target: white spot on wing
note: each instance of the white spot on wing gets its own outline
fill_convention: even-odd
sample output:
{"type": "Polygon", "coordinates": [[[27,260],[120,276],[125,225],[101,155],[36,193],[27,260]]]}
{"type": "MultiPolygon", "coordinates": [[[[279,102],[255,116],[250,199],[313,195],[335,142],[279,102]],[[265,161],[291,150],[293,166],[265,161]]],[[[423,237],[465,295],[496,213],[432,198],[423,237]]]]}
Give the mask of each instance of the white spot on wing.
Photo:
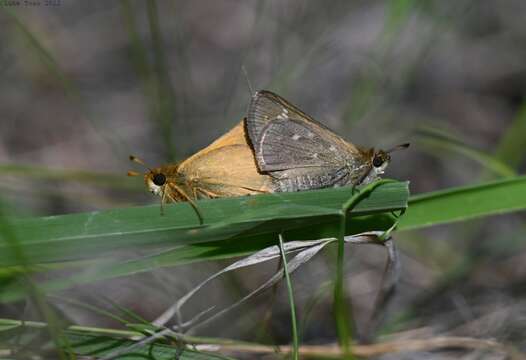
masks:
{"type": "Polygon", "coordinates": [[[282,109],[282,111],[277,117],[278,119],[282,119],[283,120],[288,119],[288,110],[286,109],[282,109]]]}
{"type": "Polygon", "coordinates": [[[336,150],[336,149],[332,144],[329,148],[329,150],[335,152],[336,150]]]}
{"type": "Polygon", "coordinates": [[[296,134],[295,133],[292,137],[292,140],[296,141],[300,139],[301,137],[300,135],[296,134]]]}

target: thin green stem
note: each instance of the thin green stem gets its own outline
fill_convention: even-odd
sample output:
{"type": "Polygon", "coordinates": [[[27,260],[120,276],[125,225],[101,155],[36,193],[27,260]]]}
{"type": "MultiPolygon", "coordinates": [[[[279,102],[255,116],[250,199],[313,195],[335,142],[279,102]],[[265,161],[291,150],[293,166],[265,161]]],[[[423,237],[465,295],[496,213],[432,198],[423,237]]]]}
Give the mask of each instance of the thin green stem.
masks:
{"type": "Polygon", "coordinates": [[[501,137],[495,153],[495,157],[508,165],[513,169],[517,169],[526,156],[523,150],[526,143],[526,101],[519,108],[515,117],[504,133],[501,137]]]}
{"type": "Polygon", "coordinates": [[[70,169],[48,168],[48,167],[32,165],[8,164],[0,164],[0,176],[17,176],[25,178],[51,180],[68,181],[91,184],[99,186],[106,186],[112,188],[131,190],[144,191],[144,183],[141,181],[124,180],[124,174],[116,174],[82,170],[70,169]]]}
{"type": "MultiPolygon", "coordinates": [[[[131,337],[143,336],[143,334],[137,331],[122,330],[107,328],[90,327],[86,326],[72,325],[64,329],[65,330],[77,331],[82,332],[93,333],[103,335],[131,337]]],[[[10,319],[0,318],[0,326],[9,326],[18,327],[23,326],[27,328],[40,329],[48,328],[49,324],[44,322],[30,321],[25,321],[10,319]]]]}
{"type": "Polygon", "coordinates": [[[159,108],[158,119],[162,137],[166,147],[167,155],[169,160],[174,160],[175,156],[175,150],[172,138],[172,126],[175,116],[175,94],[170,79],[170,75],[166,65],[162,34],[161,34],[157,3],[155,0],[151,0],[147,2],[147,12],[154,57],[154,67],[157,77],[159,108]]]}
{"type": "Polygon", "coordinates": [[[364,199],[377,187],[387,183],[394,182],[391,180],[380,180],[367,185],[354,194],[350,199],[343,204],[340,214],[340,225],[338,238],[337,261],[336,275],[334,289],[334,313],[339,343],[342,346],[344,353],[350,356],[350,346],[352,333],[353,323],[351,316],[351,312],[348,307],[345,297],[344,274],[345,245],[344,238],[346,233],[347,219],[347,215],[358,203],[364,199]]]}
{"type": "Polygon", "coordinates": [[[297,327],[296,314],[294,300],[292,284],[290,278],[288,270],[287,260],[285,254],[283,242],[283,237],[281,233],[279,235],[279,244],[281,257],[283,265],[284,274],[286,281],[291,312],[292,332],[293,347],[292,356],[293,360],[298,360],[299,356],[299,340],[297,327]]]}
{"type": "Polygon", "coordinates": [[[338,236],[337,262],[336,271],[336,277],[334,287],[334,313],[339,343],[343,349],[344,353],[349,354],[351,337],[351,323],[349,315],[350,315],[344,298],[345,290],[343,278],[344,270],[345,244],[344,239],[345,233],[346,217],[344,212],[341,217],[340,228],[338,236]]]}
{"type": "MultiPolygon", "coordinates": [[[[142,338],[145,336],[142,332],[135,330],[128,330],[104,328],[76,325],[70,325],[63,330],[66,332],[74,332],[99,335],[103,336],[105,335],[113,337],[128,338],[142,338]]],[[[200,337],[183,334],[173,331],[168,335],[176,336],[186,344],[204,344],[227,345],[245,345],[260,346],[261,344],[257,343],[214,337],[200,337]]],[[[10,326],[15,327],[23,327],[33,329],[44,329],[50,325],[44,322],[30,321],[23,321],[15,319],[0,318],[0,327],[6,327],[10,326]]]]}
{"type": "Polygon", "coordinates": [[[351,212],[355,206],[369,195],[373,190],[379,186],[389,183],[393,183],[397,181],[386,179],[382,179],[369,184],[360,189],[346,202],[342,205],[342,212],[345,214],[351,212]]]}

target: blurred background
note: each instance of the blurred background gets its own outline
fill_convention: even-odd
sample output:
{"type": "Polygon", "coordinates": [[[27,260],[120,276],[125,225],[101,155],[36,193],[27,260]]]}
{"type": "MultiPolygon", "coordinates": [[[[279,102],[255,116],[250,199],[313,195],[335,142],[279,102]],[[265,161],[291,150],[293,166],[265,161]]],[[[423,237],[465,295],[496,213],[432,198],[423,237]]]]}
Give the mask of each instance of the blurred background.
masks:
{"type": "MultiPolygon", "coordinates": [[[[145,190],[141,179],[125,177],[127,170],[139,170],[127,157],[136,154],[152,166],[185,159],[231,128],[244,116],[250,97],[247,79],[254,89],[267,89],[276,92],[353,143],[369,147],[386,148],[408,141],[410,149],[394,155],[386,176],[409,181],[412,194],[471,184],[525,172],[526,138],[526,2],[522,0],[394,1],[89,1],[40,1],[35,3],[3,4],[0,13],[0,195],[14,214],[39,216],[153,204],[159,201],[145,190]]],[[[526,350],[526,252],[524,214],[514,214],[397,235],[403,266],[401,286],[381,331],[395,338],[452,335],[491,338],[526,350]]],[[[150,320],[201,280],[229,262],[217,262],[163,270],[72,289],[67,295],[94,303],[99,292],[150,320]]],[[[321,255],[293,276],[305,344],[335,342],[329,282],[332,278],[331,258],[321,255]]],[[[284,289],[279,290],[268,327],[261,326],[261,314],[268,310],[269,292],[203,330],[198,334],[282,343],[290,341],[290,316],[284,289]]],[[[349,251],[347,278],[358,326],[365,321],[378,287],[385,260],[384,250],[366,246],[349,251]]],[[[274,265],[241,272],[205,290],[217,299],[229,304],[268,277],[274,265]]],[[[83,309],[62,307],[69,320],[83,325],[112,326],[105,319],[83,309]]],[[[476,352],[416,353],[414,358],[453,358],[491,355],[476,352]]],[[[3,307],[0,316],[16,316],[21,307],[3,307]]],[[[196,310],[206,308],[207,295],[193,305],[196,310]]]]}

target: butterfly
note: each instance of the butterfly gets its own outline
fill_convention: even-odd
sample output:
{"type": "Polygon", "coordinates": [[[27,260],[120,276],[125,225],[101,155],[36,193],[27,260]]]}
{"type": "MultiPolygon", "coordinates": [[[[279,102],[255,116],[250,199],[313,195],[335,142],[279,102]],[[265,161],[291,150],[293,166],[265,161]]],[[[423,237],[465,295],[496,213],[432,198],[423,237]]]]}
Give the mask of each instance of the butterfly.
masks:
{"type": "MultiPolygon", "coordinates": [[[[161,197],[161,206],[166,202],[188,201],[195,209],[202,223],[202,217],[194,201],[200,199],[206,199],[250,195],[271,192],[273,179],[269,175],[258,172],[253,152],[246,136],[245,124],[243,120],[235,126],[235,127],[206,147],[180,163],[174,164],[169,164],[154,168],[150,168],[141,160],[134,156],[130,156],[130,160],[140,164],[147,168],[144,178],[146,185],[150,192],[161,197]]],[[[129,171],[128,176],[136,176],[141,174],[134,171],[129,171]]]]}
{"type": "Polygon", "coordinates": [[[352,185],[358,185],[370,183],[383,174],[390,160],[389,153],[396,149],[407,148],[410,144],[402,144],[388,151],[362,148],[348,142],[283,98],[269,91],[263,90],[257,92],[252,96],[246,119],[246,130],[255,155],[258,169],[261,173],[270,175],[273,179],[271,191],[286,192],[352,185]]]}

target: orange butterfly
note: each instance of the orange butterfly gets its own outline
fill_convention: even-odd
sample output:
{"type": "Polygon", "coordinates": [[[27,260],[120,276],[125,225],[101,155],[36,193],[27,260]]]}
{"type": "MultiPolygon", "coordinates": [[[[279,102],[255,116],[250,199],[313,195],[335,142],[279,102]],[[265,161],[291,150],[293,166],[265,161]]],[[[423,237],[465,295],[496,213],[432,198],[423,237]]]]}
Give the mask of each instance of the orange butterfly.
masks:
{"type": "MultiPolygon", "coordinates": [[[[202,220],[201,216],[194,202],[196,200],[223,197],[231,197],[272,192],[272,178],[268,175],[260,173],[257,168],[253,152],[247,140],[244,121],[240,121],[235,127],[205,148],[196,153],[187,159],[177,164],[169,164],[154,168],[150,168],[141,160],[132,155],[129,159],[145,166],[148,170],[144,175],[144,179],[149,191],[161,197],[161,205],[166,202],[188,201],[194,208],[202,220]]],[[[136,176],[141,174],[130,170],[128,176],[136,176]]]]}

